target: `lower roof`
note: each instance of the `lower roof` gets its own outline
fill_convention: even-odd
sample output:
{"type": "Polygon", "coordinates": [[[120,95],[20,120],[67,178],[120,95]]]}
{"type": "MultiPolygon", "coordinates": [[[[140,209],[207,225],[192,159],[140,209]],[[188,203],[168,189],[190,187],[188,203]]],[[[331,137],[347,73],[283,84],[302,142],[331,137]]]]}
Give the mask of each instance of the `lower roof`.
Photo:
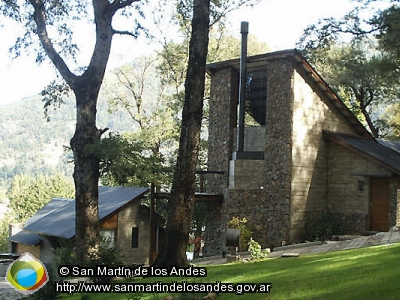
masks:
{"type": "Polygon", "coordinates": [[[9,241],[14,242],[21,244],[27,245],[34,246],[38,245],[42,240],[42,239],[39,234],[37,234],[29,232],[23,230],[8,238],[9,241]]]}
{"type": "MultiPolygon", "coordinates": [[[[41,209],[31,218],[27,222],[24,231],[28,231],[37,234],[53,236],[70,239],[75,236],[75,199],[53,199],[41,209]]],[[[117,211],[132,201],[140,201],[140,199],[148,190],[148,188],[134,187],[109,187],[101,186],[99,189],[99,214],[100,220],[117,211]]]]}

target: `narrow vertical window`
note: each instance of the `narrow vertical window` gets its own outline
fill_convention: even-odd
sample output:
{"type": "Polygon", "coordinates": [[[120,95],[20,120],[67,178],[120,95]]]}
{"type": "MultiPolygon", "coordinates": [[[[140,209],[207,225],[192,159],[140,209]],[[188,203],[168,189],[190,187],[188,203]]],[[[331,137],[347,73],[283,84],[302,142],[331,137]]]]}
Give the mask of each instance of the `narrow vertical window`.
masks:
{"type": "Polygon", "coordinates": [[[266,124],[266,117],[267,95],[267,72],[264,70],[256,70],[247,72],[247,78],[245,88],[245,126],[257,126],[266,124]]]}
{"type": "Polygon", "coordinates": [[[132,248],[137,248],[138,246],[139,238],[138,231],[139,233],[139,228],[137,227],[132,227],[132,248]]]}

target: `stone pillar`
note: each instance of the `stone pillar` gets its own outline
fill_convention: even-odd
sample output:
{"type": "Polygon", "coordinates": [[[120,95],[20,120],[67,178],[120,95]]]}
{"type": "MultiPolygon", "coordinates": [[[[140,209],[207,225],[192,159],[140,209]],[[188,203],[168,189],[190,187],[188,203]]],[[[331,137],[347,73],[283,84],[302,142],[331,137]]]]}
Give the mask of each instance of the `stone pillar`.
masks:
{"type": "MultiPolygon", "coordinates": [[[[229,163],[233,150],[233,131],[236,126],[237,118],[237,80],[238,72],[231,68],[226,68],[216,71],[212,74],[210,108],[209,118],[208,159],[207,168],[211,171],[223,171],[225,174],[219,175],[211,174],[207,176],[207,193],[226,194],[229,183],[229,163]]],[[[221,254],[225,246],[225,238],[226,224],[224,212],[227,199],[224,197],[224,203],[207,203],[207,222],[205,236],[205,245],[206,255],[217,255],[221,254]]]]}
{"type": "Polygon", "coordinates": [[[283,242],[290,243],[290,209],[291,193],[292,147],[293,113],[293,83],[294,69],[293,64],[290,60],[278,59],[277,60],[269,61],[267,67],[268,80],[267,89],[266,130],[266,141],[265,158],[266,166],[264,172],[265,178],[266,202],[275,204],[273,216],[268,227],[267,238],[268,242],[278,246],[283,242]]]}

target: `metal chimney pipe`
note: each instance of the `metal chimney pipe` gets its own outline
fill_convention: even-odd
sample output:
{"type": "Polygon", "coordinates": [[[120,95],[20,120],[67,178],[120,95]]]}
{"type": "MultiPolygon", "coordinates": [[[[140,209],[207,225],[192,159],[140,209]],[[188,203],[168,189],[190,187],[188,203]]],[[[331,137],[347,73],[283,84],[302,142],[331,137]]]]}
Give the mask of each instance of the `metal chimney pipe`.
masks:
{"type": "Polygon", "coordinates": [[[237,152],[244,152],[244,129],[245,107],[245,93],[246,79],[247,77],[246,72],[247,48],[248,30],[249,22],[241,22],[241,36],[242,34],[241,43],[240,69],[239,93],[239,112],[238,119],[239,117],[238,123],[237,146],[237,152]]]}

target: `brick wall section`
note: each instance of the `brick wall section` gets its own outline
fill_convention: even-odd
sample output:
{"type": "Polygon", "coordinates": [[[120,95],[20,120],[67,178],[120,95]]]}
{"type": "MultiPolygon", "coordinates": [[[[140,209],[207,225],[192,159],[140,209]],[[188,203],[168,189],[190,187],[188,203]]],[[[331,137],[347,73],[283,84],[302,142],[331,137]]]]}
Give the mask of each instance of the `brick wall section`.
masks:
{"type": "Polygon", "coordinates": [[[16,246],[15,252],[22,255],[23,253],[28,252],[33,255],[36,259],[40,260],[41,259],[40,252],[40,244],[36,246],[26,245],[17,243],[16,246]]]}
{"type": "Polygon", "coordinates": [[[329,207],[331,211],[340,215],[342,219],[343,228],[346,233],[363,232],[369,229],[369,193],[370,189],[369,182],[369,178],[364,176],[357,176],[357,174],[369,174],[377,177],[381,176],[390,177],[390,212],[389,221],[390,227],[395,226],[398,220],[397,189],[399,188],[399,182],[398,177],[392,176],[391,172],[379,165],[343,147],[332,142],[330,146],[328,161],[329,166],[328,179],[328,199],[329,207]],[[358,180],[364,181],[365,185],[363,191],[358,191],[358,180]]]}
{"type": "Polygon", "coordinates": [[[294,77],[293,131],[292,142],[292,169],[291,192],[291,209],[290,242],[302,241],[304,227],[307,214],[311,214],[323,211],[327,209],[327,204],[326,200],[327,196],[327,169],[328,145],[323,137],[322,132],[324,130],[336,131],[356,134],[355,130],[348,123],[335,109],[330,108],[310,86],[308,82],[295,70],[294,77]]]}
{"type": "Polygon", "coordinates": [[[149,227],[149,218],[148,211],[140,209],[138,201],[132,201],[126,208],[118,212],[117,243],[121,250],[121,255],[125,264],[147,264],[149,261],[149,247],[150,243],[149,240],[150,236],[149,227]],[[132,248],[132,227],[139,227],[139,243],[137,248],[132,248]]]}

